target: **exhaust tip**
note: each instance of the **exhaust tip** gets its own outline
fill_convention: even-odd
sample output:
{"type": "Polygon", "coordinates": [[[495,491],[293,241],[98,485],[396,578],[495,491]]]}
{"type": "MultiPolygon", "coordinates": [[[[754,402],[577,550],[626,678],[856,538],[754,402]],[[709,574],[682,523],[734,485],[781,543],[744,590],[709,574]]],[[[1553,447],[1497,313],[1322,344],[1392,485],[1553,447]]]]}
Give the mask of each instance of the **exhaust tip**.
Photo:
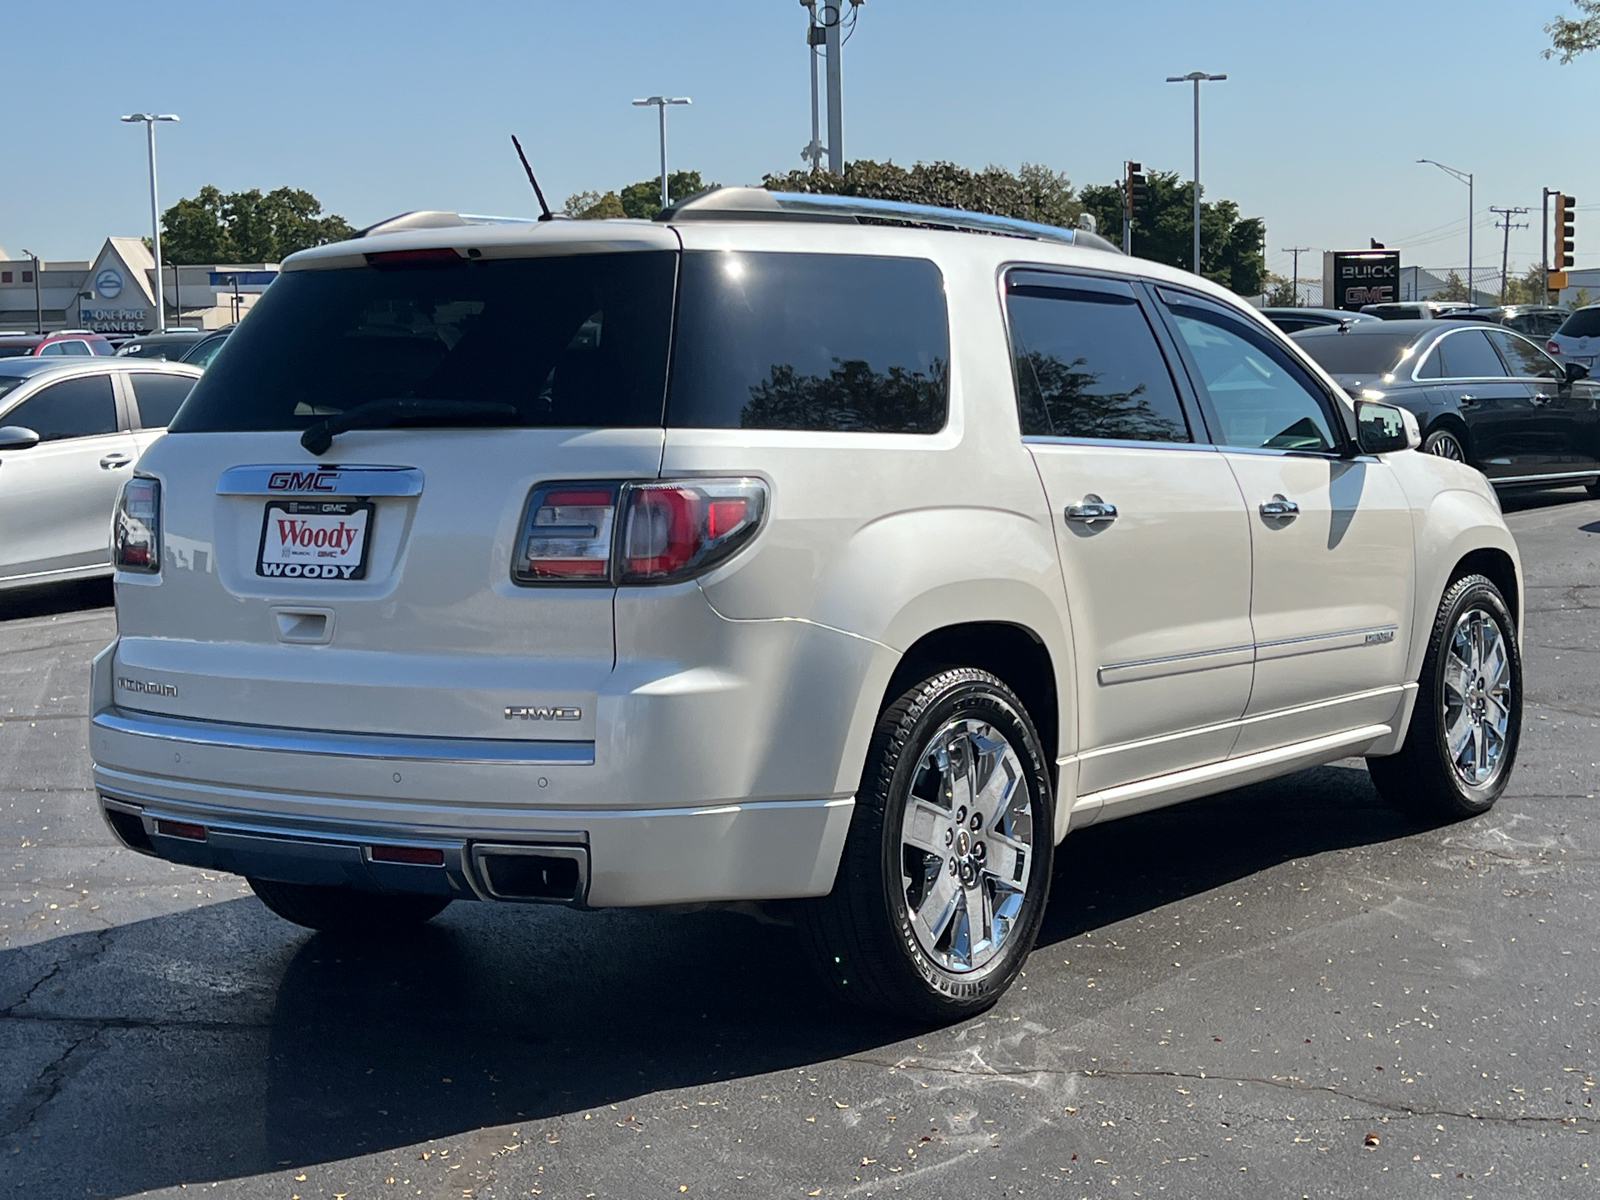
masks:
{"type": "Polygon", "coordinates": [[[480,845],[473,846],[472,858],[484,891],[493,898],[506,901],[580,904],[586,894],[588,878],[588,852],[585,846],[480,845]]]}

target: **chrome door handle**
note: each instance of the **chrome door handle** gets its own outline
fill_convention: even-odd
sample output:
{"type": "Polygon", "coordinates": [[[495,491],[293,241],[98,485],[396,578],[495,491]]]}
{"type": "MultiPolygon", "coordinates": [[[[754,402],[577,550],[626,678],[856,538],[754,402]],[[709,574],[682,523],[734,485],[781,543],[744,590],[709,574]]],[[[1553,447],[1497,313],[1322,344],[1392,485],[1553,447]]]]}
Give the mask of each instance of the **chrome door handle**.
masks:
{"type": "Polygon", "coordinates": [[[129,464],[131,460],[129,455],[117,451],[106,455],[100,459],[99,464],[102,469],[113,470],[129,464]]]}
{"type": "Polygon", "coordinates": [[[1459,397],[1459,402],[1462,407],[1470,407],[1474,405],[1478,402],[1478,398],[1474,395],[1468,394],[1464,394],[1459,397]]]}
{"type": "Polygon", "coordinates": [[[1544,393],[1538,393],[1533,396],[1532,401],[1535,406],[1541,406],[1549,403],[1554,398],[1544,393]]]}
{"type": "Polygon", "coordinates": [[[1271,499],[1263,502],[1259,505],[1259,510],[1263,518],[1272,519],[1291,520],[1298,516],[1300,511],[1298,504],[1280,494],[1275,494],[1271,499]]]}
{"type": "Polygon", "coordinates": [[[1089,524],[1114,521],[1119,513],[1116,506],[1103,500],[1100,496],[1091,493],[1085,496],[1082,502],[1067,507],[1065,511],[1065,519],[1069,522],[1089,524]]]}

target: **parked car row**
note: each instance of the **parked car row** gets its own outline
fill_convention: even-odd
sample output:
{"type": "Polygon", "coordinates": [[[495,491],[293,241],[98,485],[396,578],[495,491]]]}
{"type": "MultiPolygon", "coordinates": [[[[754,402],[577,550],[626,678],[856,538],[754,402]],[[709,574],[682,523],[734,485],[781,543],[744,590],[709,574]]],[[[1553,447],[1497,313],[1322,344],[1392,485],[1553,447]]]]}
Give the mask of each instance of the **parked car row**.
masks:
{"type": "Polygon", "coordinates": [[[103,335],[85,330],[65,330],[47,334],[12,332],[0,332],[0,359],[19,357],[74,357],[111,356],[115,351],[113,344],[103,335]]]}

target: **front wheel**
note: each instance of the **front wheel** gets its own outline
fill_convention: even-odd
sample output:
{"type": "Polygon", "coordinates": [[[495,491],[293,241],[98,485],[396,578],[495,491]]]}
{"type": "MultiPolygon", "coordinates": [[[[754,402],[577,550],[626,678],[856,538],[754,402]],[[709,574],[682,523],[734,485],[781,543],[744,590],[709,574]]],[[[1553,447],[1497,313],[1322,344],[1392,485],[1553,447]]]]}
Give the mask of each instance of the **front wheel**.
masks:
{"type": "Polygon", "coordinates": [[[264,904],[279,917],[304,927],[335,934],[378,934],[400,932],[431,919],[451,902],[449,897],[376,893],[341,887],[299,884],[248,877],[247,882],[264,904]]]}
{"type": "Polygon", "coordinates": [[[1490,809],[1506,787],[1518,747],[1522,714],[1522,670],[1515,625],[1500,590],[1483,575],[1468,575],[1452,585],[1441,601],[1422,669],[1414,714],[1404,745],[1396,755],[1367,759],[1372,780],[1384,798],[1454,819],[1478,815],[1490,809]]]}
{"type": "Polygon", "coordinates": [[[844,998],[864,1006],[919,1019],[950,1022],[988,1008],[1010,987],[1035,941],[1047,899],[1053,862],[1053,792],[1039,738],[1020,699],[994,674],[974,668],[950,668],[922,680],[883,709],[874,733],[834,891],[805,907],[802,923],[819,967],[844,998]]]}
{"type": "Polygon", "coordinates": [[[1454,461],[1465,463],[1467,458],[1464,446],[1456,434],[1447,429],[1437,429],[1427,435],[1421,447],[1423,452],[1454,461]]]}

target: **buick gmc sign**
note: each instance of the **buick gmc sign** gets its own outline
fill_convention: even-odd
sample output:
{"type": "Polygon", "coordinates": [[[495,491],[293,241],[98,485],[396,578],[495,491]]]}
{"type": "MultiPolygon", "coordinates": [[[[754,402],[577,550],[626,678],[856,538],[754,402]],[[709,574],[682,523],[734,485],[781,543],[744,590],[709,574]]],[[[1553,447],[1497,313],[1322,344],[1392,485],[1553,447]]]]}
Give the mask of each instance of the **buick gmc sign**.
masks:
{"type": "Polygon", "coordinates": [[[1355,312],[1367,304],[1394,302],[1399,299],[1400,260],[1399,251],[1381,250],[1347,252],[1328,251],[1324,253],[1324,306],[1355,312]]]}

